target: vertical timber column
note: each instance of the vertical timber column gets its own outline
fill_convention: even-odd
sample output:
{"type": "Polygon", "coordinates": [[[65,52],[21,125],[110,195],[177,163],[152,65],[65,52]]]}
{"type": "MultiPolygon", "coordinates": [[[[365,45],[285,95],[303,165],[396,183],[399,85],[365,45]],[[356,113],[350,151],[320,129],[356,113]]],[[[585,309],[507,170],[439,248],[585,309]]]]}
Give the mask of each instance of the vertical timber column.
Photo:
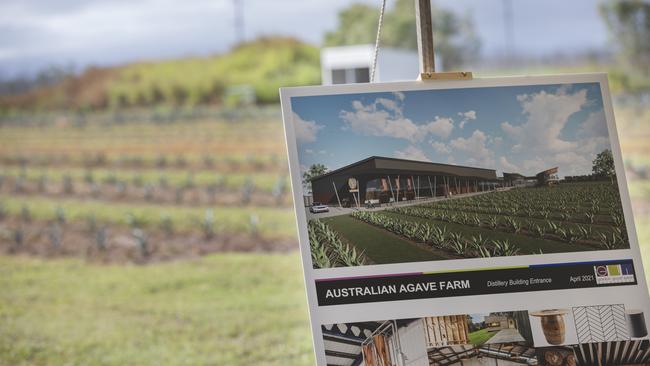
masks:
{"type": "Polygon", "coordinates": [[[433,193],[434,191],[433,195],[434,199],[436,197],[437,189],[437,176],[434,176],[434,182],[433,193]]]}
{"type": "Polygon", "coordinates": [[[342,207],[341,201],[339,197],[337,188],[335,183],[333,179],[332,182],[334,190],[339,206],[339,207],[343,208],[342,207]]]}
{"type": "Polygon", "coordinates": [[[417,37],[418,51],[420,63],[420,74],[425,73],[435,73],[435,65],[433,43],[432,21],[431,14],[431,0],[414,0],[415,2],[416,21],[417,37]]]}

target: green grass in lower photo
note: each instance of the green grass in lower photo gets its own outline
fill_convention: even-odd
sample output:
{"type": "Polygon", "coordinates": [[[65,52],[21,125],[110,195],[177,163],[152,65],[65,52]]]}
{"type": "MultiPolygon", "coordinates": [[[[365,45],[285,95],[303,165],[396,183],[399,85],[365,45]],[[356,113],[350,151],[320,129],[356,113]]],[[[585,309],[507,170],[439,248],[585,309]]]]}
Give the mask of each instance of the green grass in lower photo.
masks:
{"type": "Polygon", "coordinates": [[[314,364],[304,288],[298,254],[287,255],[263,254],[226,254],[214,255],[194,261],[142,266],[110,266],[89,264],[77,259],[36,259],[21,257],[0,257],[0,365],[303,365],[314,364]]]}
{"type": "Polygon", "coordinates": [[[495,332],[491,332],[486,328],[469,333],[469,340],[471,344],[476,345],[481,345],[488,341],[491,338],[497,333],[495,332]]]}

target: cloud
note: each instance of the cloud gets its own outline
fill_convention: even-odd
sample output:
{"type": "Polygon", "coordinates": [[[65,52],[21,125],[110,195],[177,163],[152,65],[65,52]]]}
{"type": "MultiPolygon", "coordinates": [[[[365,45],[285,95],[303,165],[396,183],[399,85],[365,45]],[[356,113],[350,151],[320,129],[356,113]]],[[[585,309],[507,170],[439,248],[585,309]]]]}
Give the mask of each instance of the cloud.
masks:
{"type": "Polygon", "coordinates": [[[454,119],[436,116],[434,121],[422,126],[422,130],[443,138],[448,138],[452,132],[454,128],[453,120],[454,119]]]}
{"type": "Polygon", "coordinates": [[[394,92],[392,93],[398,100],[403,101],[405,100],[405,94],[402,92],[394,92]]]}
{"type": "Polygon", "coordinates": [[[528,119],[521,126],[515,126],[506,121],[501,124],[502,130],[520,145],[531,151],[544,152],[556,152],[569,150],[576,147],[576,143],[565,140],[560,137],[562,130],[568,122],[570,116],[579,111],[588,103],[586,88],[569,94],[566,87],[558,89],[554,94],[543,91],[537,93],[518,95],[517,100],[520,104],[524,115],[528,119]]]}
{"type": "Polygon", "coordinates": [[[466,162],[473,164],[479,164],[487,166],[494,166],[494,152],[486,146],[489,138],[482,130],[475,130],[469,138],[460,137],[450,141],[449,146],[456,151],[465,153],[469,157],[466,162]]]}
{"type": "Polygon", "coordinates": [[[402,111],[397,101],[385,98],[377,98],[375,103],[382,105],[386,110],[395,112],[399,115],[401,116],[402,112],[402,111]]]}
{"type": "Polygon", "coordinates": [[[524,133],[524,128],[521,126],[514,126],[508,122],[506,121],[501,123],[501,128],[506,134],[506,135],[515,140],[519,140],[523,139],[524,133]]]}
{"type": "Polygon", "coordinates": [[[476,120],[476,111],[472,110],[470,110],[466,112],[459,112],[458,114],[461,119],[459,126],[462,130],[463,129],[466,123],[472,120],[476,120]]]}
{"type": "Polygon", "coordinates": [[[517,166],[509,162],[505,156],[501,156],[499,159],[499,162],[501,170],[505,172],[516,172],[519,170],[517,166]]]}
{"type": "Polygon", "coordinates": [[[431,161],[422,150],[412,145],[410,145],[403,150],[399,150],[394,152],[396,158],[412,160],[431,162],[431,161]]]}
{"type": "Polygon", "coordinates": [[[572,116],[588,107],[592,107],[596,101],[590,101],[587,97],[587,89],[575,89],[570,85],[563,85],[552,92],[542,91],[515,96],[521,107],[524,123],[501,122],[500,126],[504,139],[501,146],[510,147],[511,154],[505,160],[499,159],[500,166],[504,169],[518,168],[521,174],[533,174],[558,165],[560,175],[576,175],[589,174],[591,170],[591,162],[597,153],[610,146],[605,115],[602,108],[587,115],[583,121],[579,123],[575,129],[567,127],[572,116]]]}
{"type": "Polygon", "coordinates": [[[606,119],[605,115],[603,109],[591,113],[584,122],[581,123],[579,127],[577,132],[577,136],[585,138],[594,137],[607,137],[609,136],[606,119]]]}
{"type": "Polygon", "coordinates": [[[293,115],[293,121],[296,138],[299,143],[305,143],[312,142],[316,141],[317,134],[319,130],[325,126],[318,125],[315,121],[306,121],[301,118],[298,114],[294,112],[293,115]]]}
{"type": "Polygon", "coordinates": [[[339,115],[344,124],[344,129],[349,129],[365,136],[389,137],[407,140],[412,143],[424,140],[429,135],[434,135],[444,138],[448,138],[454,128],[454,121],[450,118],[436,116],[434,120],[423,124],[418,124],[410,119],[403,116],[402,104],[403,100],[396,96],[396,100],[384,98],[378,98],[373,102],[369,104],[365,104],[358,100],[352,102],[352,111],[342,110],[339,115]]]}
{"type": "Polygon", "coordinates": [[[433,148],[437,153],[442,154],[448,154],[451,152],[448,146],[445,144],[441,142],[435,141],[431,141],[430,143],[433,148]]]}

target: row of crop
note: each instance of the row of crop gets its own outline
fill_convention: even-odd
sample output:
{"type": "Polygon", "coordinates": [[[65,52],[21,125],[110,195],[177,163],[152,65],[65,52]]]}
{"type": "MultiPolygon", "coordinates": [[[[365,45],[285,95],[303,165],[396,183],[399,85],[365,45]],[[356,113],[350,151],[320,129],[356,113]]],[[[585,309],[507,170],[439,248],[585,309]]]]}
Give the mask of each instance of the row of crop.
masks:
{"type": "Polygon", "coordinates": [[[114,168],[145,168],[168,169],[185,169],[189,168],[200,169],[222,169],[228,171],[246,171],[250,170],[261,171],[277,171],[286,169],[286,163],[284,159],[280,158],[279,154],[235,156],[217,158],[212,154],[192,155],[172,154],[159,154],[151,156],[135,155],[109,155],[99,152],[97,153],[87,153],[75,155],[63,154],[32,154],[28,155],[16,154],[0,155],[0,164],[8,166],[33,167],[56,166],[55,165],[114,168]]]}
{"type": "Polygon", "coordinates": [[[153,205],[70,199],[53,199],[41,197],[17,197],[0,195],[0,216],[12,222],[22,222],[39,224],[56,220],[59,212],[64,212],[67,221],[79,225],[85,222],[95,221],[104,225],[115,225],[121,227],[130,225],[130,217],[136,218],[144,230],[158,232],[184,234],[199,231],[207,232],[208,226],[203,225],[205,217],[210,213],[214,216],[215,230],[221,233],[231,235],[258,235],[266,239],[288,239],[294,237],[295,227],[291,211],[283,208],[275,208],[263,207],[247,208],[228,206],[205,206],[199,207],[164,205],[153,205]]]}
{"type": "Polygon", "coordinates": [[[571,195],[572,199],[560,198],[556,197],[549,201],[547,196],[557,195],[556,191],[562,188],[526,188],[443,201],[426,204],[425,206],[440,209],[446,209],[452,211],[459,211],[524,217],[546,219],[560,219],[564,221],[574,221],[592,224],[597,221],[602,221],[607,224],[615,223],[615,219],[609,220],[611,216],[622,216],[622,208],[619,196],[615,186],[610,183],[594,183],[585,185],[576,184],[564,189],[564,194],[571,195]],[[579,191],[587,191],[591,193],[579,194],[579,191]],[[541,194],[537,190],[543,190],[547,195],[541,194]],[[596,192],[608,192],[604,196],[596,192]],[[516,195],[517,199],[512,199],[516,195]]]}
{"type": "Polygon", "coordinates": [[[590,183],[562,184],[556,187],[526,188],[511,189],[506,191],[500,191],[493,195],[487,195],[473,196],[472,201],[489,203],[497,201],[510,204],[515,203],[523,204],[536,203],[552,205],[572,205],[578,203],[588,203],[594,199],[605,202],[612,200],[618,200],[619,196],[616,184],[609,182],[596,182],[590,183]]]}
{"type": "Polygon", "coordinates": [[[309,221],[308,230],[312,261],[314,268],[328,268],[342,266],[357,266],[369,263],[363,252],[358,252],[356,248],[345,243],[343,241],[338,233],[330,228],[327,224],[320,220],[317,219],[309,221]]]}
{"type": "Polygon", "coordinates": [[[141,200],[149,202],[173,203],[179,205],[190,202],[196,202],[190,197],[197,197],[201,200],[211,203],[225,202],[226,204],[266,206],[285,206],[288,190],[284,179],[278,179],[270,193],[258,191],[259,195],[255,196],[256,188],[252,180],[248,179],[237,189],[229,188],[222,182],[201,187],[189,182],[171,186],[163,181],[157,185],[149,183],[123,181],[119,180],[110,183],[90,181],[82,182],[74,181],[68,175],[64,176],[62,182],[49,182],[46,176],[40,177],[34,182],[29,181],[19,176],[7,185],[5,176],[0,176],[0,192],[7,186],[5,191],[17,194],[52,194],[73,195],[77,197],[88,197],[94,199],[118,199],[141,200]],[[234,197],[239,199],[233,201],[234,197]]]}
{"type": "Polygon", "coordinates": [[[620,197],[616,185],[609,182],[600,182],[596,183],[576,184],[566,184],[550,188],[522,188],[463,198],[455,200],[438,202],[443,206],[452,206],[459,203],[481,207],[498,207],[504,209],[519,209],[528,208],[538,211],[547,210],[553,212],[571,210],[591,210],[597,212],[603,210],[620,207],[620,197]]]}
{"type": "Polygon", "coordinates": [[[462,233],[449,230],[443,225],[437,225],[433,223],[420,223],[401,219],[377,212],[358,211],[352,214],[352,217],[381,228],[419,243],[429,246],[434,249],[446,251],[458,256],[470,258],[481,257],[489,257],[512,256],[520,254],[518,249],[507,240],[492,240],[481,237],[483,235],[467,236],[462,233]]]}
{"type": "MultiPolygon", "coordinates": [[[[482,214],[503,215],[534,219],[542,219],[546,220],[553,219],[569,222],[592,224],[613,225],[617,226],[622,220],[623,214],[620,205],[609,210],[602,210],[597,207],[587,209],[582,211],[576,207],[569,208],[565,206],[562,210],[552,211],[548,209],[535,209],[535,207],[514,205],[507,207],[496,205],[490,206],[486,205],[482,206],[480,205],[464,204],[464,202],[456,202],[449,204],[439,204],[435,203],[420,205],[423,207],[451,212],[460,212],[482,214]]],[[[457,201],[463,201],[459,199],[457,201]]]]}
{"type": "Polygon", "coordinates": [[[216,186],[220,188],[236,189],[246,182],[250,182],[257,189],[269,192],[277,185],[288,185],[288,175],[284,172],[267,172],[259,171],[247,173],[225,172],[206,170],[197,171],[185,170],[164,171],[153,169],[125,170],[96,168],[44,168],[40,169],[7,167],[0,166],[0,180],[5,181],[11,177],[15,180],[43,182],[82,181],[86,183],[101,183],[114,184],[118,182],[129,183],[140,188],[146,184],[157,185],[164,188],[170,186],[189,188],[200,186],[216,186]]]}
{"type": "MultiPolygon", "coordinates": [[[[171,236],[178,232],[177,221],[176,217],[166,213],[162,213],[157,220],[135,214],[131,212],[127,212],[124,216],[123,223],[127,224],[131,229],[144,231],[145,229],[158,230],[167,236],[171,236]]],[[[206,240],[212,239],[217,232],[224,232],[228,229],[221,223],[217,222],[213,209],[206,209],[202,217],[193,217],[190,221],[190,226],[184,225],[183,231],[196,229],[202,232],[206,240]]],[[[54,206],[48,223],[60,226],[67,224],[70,220],[68,212],[63,206],[54,206]]],[[[83,215],[83,222],[89,232],[95,232],[102,227],[106,227],[108,224],[99,220],[94,212],[83,215]]],[[[260,221],[259,216],[251,213],[247,228],[245,228],[246,233],[254,237],[258,236],[260,232],[260,221]]],[[[29,206],[23,205],[20,210],[17,222],[26,225],[31,223],[35,220],[32,210],[29,206]]],[[[0,201],[0,221],[7,219],[10,215],[4,204],[0,201]]]]}
{"type": "Polygon", "coordinates": [[[463,212],[455,213],[444,210],[434,210],[426,208],[408,207],[390,209],[390,212],[427,219],[500,231],[529,236],[541,239],[561,241],[570,244],[579,243],[589,245],[597,245],[605,249],[625,248],[629,246],[626,229],[621,216],[615,216],[614,219],[617,225],[608,230],[602,228],[594,229],[594,226],[586,224],[569,224],[565,222],[549,220],[540,221],[536,220],[524,220],[516,217],[497,215],[482,215],[463,212]]]}

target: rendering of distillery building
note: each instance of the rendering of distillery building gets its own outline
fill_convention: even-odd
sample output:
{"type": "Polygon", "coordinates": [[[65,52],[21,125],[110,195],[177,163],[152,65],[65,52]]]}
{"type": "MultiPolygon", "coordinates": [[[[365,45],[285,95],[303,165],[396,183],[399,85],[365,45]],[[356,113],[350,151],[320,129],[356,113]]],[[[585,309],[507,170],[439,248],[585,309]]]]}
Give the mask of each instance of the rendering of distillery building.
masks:
{"type": "Polygon", "coordinates": [[[526,177],[518,173],[503,173],[503,185],[506,187],[535,186],[549,186],[559,183],[558,174],[559,167],[555,167],[543,171],[533,176],[526,177]]]}
{"type": "Polygon", "coordinates": [[[359,206],[370,203],[375,204],[413,200],[422,198],[447,196],[492,190],[499,185],[495,169],[488,169],[410,160],[373,156],[311,179],[312,187],[313,201],[328,204],[340,205],[344,207],[353,206],[359,206]]]}

